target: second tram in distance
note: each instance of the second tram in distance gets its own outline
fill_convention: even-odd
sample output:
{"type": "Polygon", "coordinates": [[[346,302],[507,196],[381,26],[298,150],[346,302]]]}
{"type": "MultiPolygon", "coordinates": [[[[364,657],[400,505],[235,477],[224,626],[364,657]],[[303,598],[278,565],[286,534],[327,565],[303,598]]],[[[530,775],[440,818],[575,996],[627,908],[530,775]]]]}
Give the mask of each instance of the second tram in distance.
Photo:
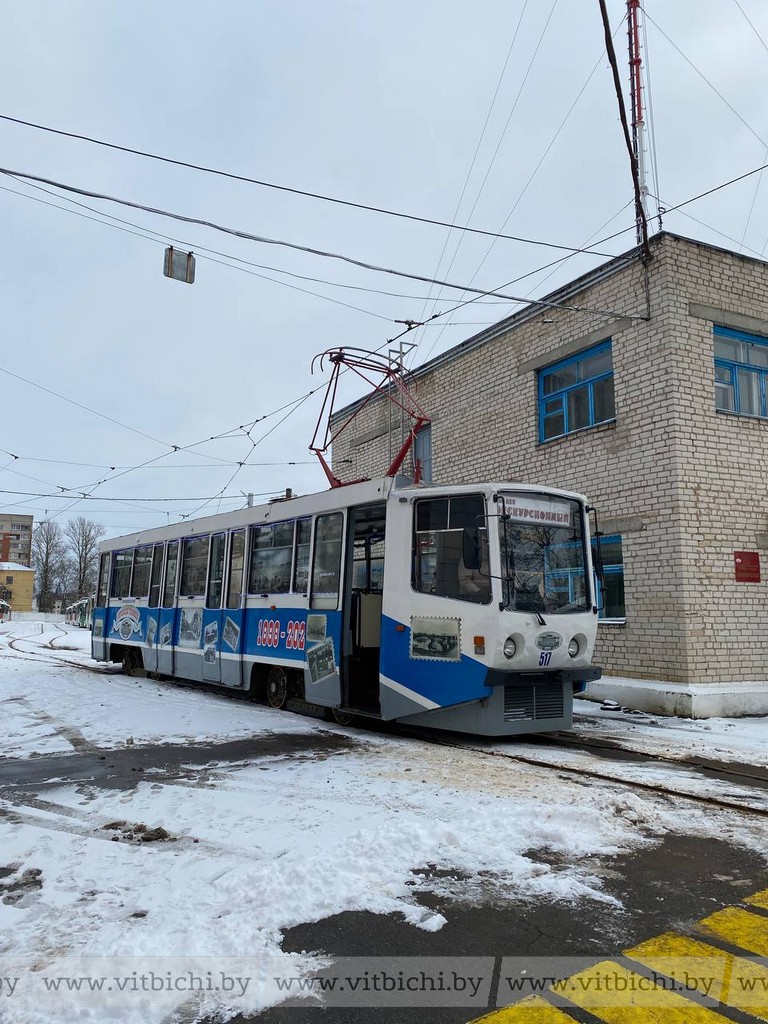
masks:
{"type": "Polygon", "coordinates": [[[359,715],[461,732],[498,736],[571,728],[573,691],[601,674],[591,663],[598,617],[586,502],[582,495],[539,486],[504,483],[421,485],[389,477],[108,540],[101,545],[98,593],[92,616],[93,658],[122,662],[125,668],[249,691],[277,708],[303,702],[332,711],[338,722],[359,715]]]}

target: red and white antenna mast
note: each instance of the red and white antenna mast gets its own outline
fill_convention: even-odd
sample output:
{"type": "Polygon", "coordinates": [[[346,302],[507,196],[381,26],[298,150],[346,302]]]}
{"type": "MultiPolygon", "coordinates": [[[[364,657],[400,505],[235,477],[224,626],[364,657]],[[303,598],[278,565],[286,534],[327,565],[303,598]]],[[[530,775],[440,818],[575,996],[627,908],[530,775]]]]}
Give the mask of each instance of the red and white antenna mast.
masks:
{"type": "MultiPolygon", "coordinates": [[[[644,113],[642,61],[640,34],[641,0],[627,0],[627,8],[630,78],[630,94],[632,113],[632,140],[639,182],[640,199],[643,217],[648,220],[648,191],[646,177],[645,154],[646,150],[645,139],[646,127],[644,113]]],[[[641,244],[643,240],[643,226],[638,212],[636,231],[637,243],[641,244]]]]}

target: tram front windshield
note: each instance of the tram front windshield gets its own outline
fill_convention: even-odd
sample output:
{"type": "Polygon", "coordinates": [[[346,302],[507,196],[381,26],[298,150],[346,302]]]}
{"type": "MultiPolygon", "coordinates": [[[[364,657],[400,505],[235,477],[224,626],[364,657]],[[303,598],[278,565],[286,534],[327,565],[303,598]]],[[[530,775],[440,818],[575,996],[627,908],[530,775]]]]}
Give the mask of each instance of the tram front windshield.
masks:
{"type": "Polygon", "coordinates": [[[582,508],[578,501],[559,496],[508,492],[499,495],[499,534],[504,607],[509,610],[554,614],[586,611],[592,606],[587,578],[587,563],[582,508]]]}

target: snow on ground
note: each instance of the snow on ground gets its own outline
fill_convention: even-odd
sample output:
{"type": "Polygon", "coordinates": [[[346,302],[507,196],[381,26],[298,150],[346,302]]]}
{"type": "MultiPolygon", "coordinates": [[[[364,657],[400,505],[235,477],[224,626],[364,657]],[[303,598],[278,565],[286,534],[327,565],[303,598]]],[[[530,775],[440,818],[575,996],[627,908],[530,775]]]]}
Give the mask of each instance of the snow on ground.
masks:
{"type": "Polygon", "coordinates": [[[602,710],[600,703],[577,699],[574,703],[574,731],[578,734],[593,739],[609,739],[631,749],[670,758],[702,757],[717,761],[729,761],[768,767],[768,717],[751,717],[731,719],[715,718],[696,720],[657,716],[645,713],[623,712],[620,708],[602,710]]]}
{"type": "MultiPolygon", "coordinates": [[[[419,900],[428,891],[455,902],[612,900],[603,887],[604,858],[651,843],[669,830],[723,838],[761,851],[764,822],[686,804],[684,813],[668,801],[610,784],[587,784],[486,751],[435,746],[413,739],[350,731],[351,751],[323,750],[322,737],[339,730],[316,721],[167,684],[94,673],[8,649],[9,629],[0,638],[0,701],[12,727],[0,737],[0,755],[27,758],[35,752],[82,749],[82,741],[122,747],[130,735],[136,743],[233,738],[280,730],[289,752],[247,763],[195,765],[172,781],[145,771],[133,789],[108,790],[87,783],[43,789],[38,799],[0,801],[0,866],[8,869],[0,887],[20,883],[14,900],[0,899],[0,971],[8,977],[12,956],[22,982],[71,971],[73,956],[100,974],[174,970],[255,970],[237,957],[261,958],[264,975],[242,994],[165,992],[162,999],[123,993],[115,1010],[103,992],[77,1013],[76,1020],[159,1023],[169,1017],[191,1021],[205,1014],[255,1012],[282,999],[275,980],[314,972],[322,961],[318,954],[284,954],[280,944],[285,929],[346,911],[399,912],[412,927],[437,931],[446,921],[419,900]],[[316,733],[318,749],[290,755],[291,733],[316,733]],[[140,842],[136,825],[166,828],[169,840],[140,842]]],[[[52,1013],[22,986],[14,998],[14,1024],[48,1024],[52,1013]]],[[[50,658],[85,659],[86,633],[74,631],[60,641],[81,651],[50,653],[50,658]]],[[[29,643],[47,643],[57,630],[27,634],[29,643]]],[[[66,1018],[59,999],[55,1019],[66,1018]]]]}
{"type": "Polygon", "coordinates": [[[136,744],[179,743],[241,738],[260,733],[310,733],[314,728],[309,720],[217,695],[118,674],[90,658],[90,631],[48,623],[8,623],[0,624],[0,705],[3,717],[3,739],[0,757],[19,757],[71,752],[84,742],[94,745],[122,746],[129,740],[136,744]],[[105,672],[93,672],[73,667],[77,662],[105,672]]]}

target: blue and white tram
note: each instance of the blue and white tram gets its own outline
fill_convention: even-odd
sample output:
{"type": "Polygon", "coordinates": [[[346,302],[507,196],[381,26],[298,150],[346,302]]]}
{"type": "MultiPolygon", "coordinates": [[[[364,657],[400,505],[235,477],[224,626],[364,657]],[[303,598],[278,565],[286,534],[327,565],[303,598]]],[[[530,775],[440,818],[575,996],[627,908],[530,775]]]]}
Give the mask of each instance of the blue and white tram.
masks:
{"type": "Polygon", "coordinates": [[[331,710],[339,722],[359,715],[471,733],[498,736],[571,727],[573,690],[601,673],[591,662],[598,615],[585,498],[575,493],[519,484],[421,485],[388,477],[109,540],[101,544],[99,584],[92,624],[93,658],[171,677],[250,691],[275,707],[308,705],[331,710]]]}

